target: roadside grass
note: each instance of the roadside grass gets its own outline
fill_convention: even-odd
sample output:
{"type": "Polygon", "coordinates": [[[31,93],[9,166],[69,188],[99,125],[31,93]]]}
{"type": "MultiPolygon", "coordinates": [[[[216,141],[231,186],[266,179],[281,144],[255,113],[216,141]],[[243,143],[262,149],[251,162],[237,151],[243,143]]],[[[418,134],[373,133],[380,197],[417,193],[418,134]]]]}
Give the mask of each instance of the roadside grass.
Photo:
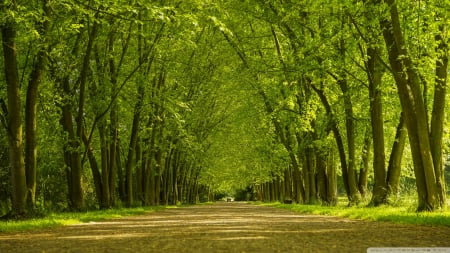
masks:
{"type": "Polygon", "coordinates": [[[394,205],[385,205],[377,207],[368,207],[366,202],[359,204],[361,205],[348,207],[345,200],[340,200],[338,206],[305,205],[291,204],[285,204],[277,202],[271,203],[261,203],[261,205],[287,209],[304,214],[323,215],[335,216],[356,219],[374,221],[393,222],[395,223],[406,224],[440,226],[445,226],[450,227],[450,206],[442,210],[438,210],[434,212],[415,212],[416,202],[410,199],[407,199],[394,205]]]}
{"type": "Polygon", "coordinates": [[[8,232],[23,231],[37,229],[47,228],[70,225],[94,221],[98,221],[111,219],[135,215],[140,215],[158,210],[165,209],[165,206],[157,206],[155,207],[147,207],[125,208],[101,210],[82,212],[69,212],[50,214],[44,216],[46,217],[21,220],[0,221],[0,232],[8,232]]]}

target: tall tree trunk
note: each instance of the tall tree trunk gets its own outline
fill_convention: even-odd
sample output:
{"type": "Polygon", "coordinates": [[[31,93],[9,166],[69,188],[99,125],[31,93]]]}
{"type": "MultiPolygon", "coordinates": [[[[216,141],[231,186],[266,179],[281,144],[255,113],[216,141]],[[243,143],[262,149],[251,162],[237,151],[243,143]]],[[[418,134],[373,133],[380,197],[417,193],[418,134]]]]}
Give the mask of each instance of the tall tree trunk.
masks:
{"type": "Polygon", "coordinates": [[[343,94],[344,99],[346,131],[347,141],[348,162],[347,163],[347,172],[349,192],[349,206],[359,202],[361,198],[360,194],[357,187],[356,177],[356,173],[355,140],[355,131],[353,111],[353,107],[352,103],[349,89],[348,84],[346,78],[336,80],[343,94]]]}
{"type": "Polygon", "coordinates": [[[20,84],[18,71],[16,45],[16,28],[14,23],[8,21],[1,26],[2,34],[2,39],[4,59],[4,67],[7,87],[8,109],[7,125],[9,150],[9,159],[11,171],[12,193],[12,215],[23,215],[26,211],[27,187],[25,166],[24,162],[23,149],[22,120],[20,90],[20,84]]]}
{"type": "Polygon", "coordinates": [[[379,57],[381,51],[375,46],[370,46],[367,50],[368,59],[367,64],[367,71],[369,86],[370,110],[374,156],[373,160],[374,176],[374,185],[371,203],[376,206],[387,203],[387,191],[386,176],[385,157],[384,134],[384,125],[382,105],[382,91],[381,87],[382,77],[383,74],[379,57]]]}
{"type": "Polygon", "coordinates": [[[37,169],[36,164],[37,157],[36,136],[37,107],[38,87],[42,81],[47,61],[47,51],[46,38],[50,24],[49,25],[50,8],[47,0],[43,1],[43,9],[45,14],[44,21],[37,24],[37,29],[44,40],[40,42],[41,44],[39,47],[36,61],[33,67],[27,89],[25,112],[25,164],[27,188],[28,195],[27,198],[27,204],[29,209],[35,208],[36,204],[36,173],[37,169]]]}
{"type": "Polygon", "coordinates": [[[438,46],[437,46],[436,50],[438,57],[436,61],[435,74],[435,86],[433,106],[430,129],[430,139],[431,153],[433,157],[433,161],[436,177],[436,182],[440,205],[444,206],[446,202],[446,193],[444,175],[443,157],[442,154],[443,146],[442,142],[444,129],[446,99],[448,67],[448,57],[449,53],[448,46],[448,37],[445,41],[447,30],[446,32],[447,25],[444,23],[439,25],[439,32],[435,37],[438,46]]]}
{"type": "Polygon", "coordinates": [[[436,178],[430,144],[429,134],[426,111],[420,85],[420,78],[407,50],[402,33],[397,6],[394,0],[386,0],[389,6],[390,16],[391,20],[383,19],[380,23],[388,52],[390,63],[397,86],[402,108],[405,115],[405,120],[412,153],[419,202],[418,207],[419,211],[436,209],[439,205],[439,195],[436,183],[436,178]]]}

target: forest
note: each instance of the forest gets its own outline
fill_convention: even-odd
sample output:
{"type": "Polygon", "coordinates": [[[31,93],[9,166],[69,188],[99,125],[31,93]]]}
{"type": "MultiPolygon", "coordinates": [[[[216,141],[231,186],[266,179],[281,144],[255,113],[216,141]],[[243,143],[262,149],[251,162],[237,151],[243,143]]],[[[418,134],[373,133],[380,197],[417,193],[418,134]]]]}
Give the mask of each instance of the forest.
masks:
{"type": "Polygon", "coordinates": [[[230,196],[240,200],[276,201],[301,204],[336,205],[338,201],[346,201],[350,207],[365,201],[372,206],[391,205],[411,195],[416,201],[417,211],[432,211],[446,208],[450,173],[450,115],[448,98],[450,2],[446,0],[182,0],[2,0],[0,21],[2,48],[0,86],[0,216],[15,217],[46,211],[78,211],[119,207],[166,205],[203,202],[230,196]]]}

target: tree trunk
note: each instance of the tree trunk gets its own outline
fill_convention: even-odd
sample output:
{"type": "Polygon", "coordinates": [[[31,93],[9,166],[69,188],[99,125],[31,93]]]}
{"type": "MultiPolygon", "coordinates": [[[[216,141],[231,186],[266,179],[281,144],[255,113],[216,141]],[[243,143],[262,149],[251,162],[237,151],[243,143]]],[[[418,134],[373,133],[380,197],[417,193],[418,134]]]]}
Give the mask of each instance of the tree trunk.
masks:
{"type": "Polygon", "coordinates": [[[93,149],[91,145],[88,140],[86,133],[84,133],[83,136],[83,141],[87,150],[87,154],[91,170],[92,175],[94,182],[95,191],[97,199],[99,203],[99,206],[102,207],[102,202],[103,198],[102,189],[103,189],[102,184],[102,179],[96,158],[94,154],[93,149]]]}
{"type": "Polygon", "coordinates": [[[370,135],[371,131],[367,129],[365,134],[363,150],[362,151],[361,163],[360,168],[358,182],[358,188],[363,199],[365,199],[367,194],[368,177],[369,171],[369,165],[371,149],[371,142],[372,140],[370,135]]]}
{"type": "Polygon", "coordinates": [[[443,157],[442,153],[443,147],[442,141],[443,137],[445,117],[445,110],[446,102],[448,58],[449,53],[448,48],[448,43],[446,40],[446,24],[441,24],[439,27],[439,34],[434,37],[438,45],[436,51],[438,55],[438,59],[436,60],[435,73],[435,86],[433,106],[430,129],[430,139],[431,153],[433,157],[433,162],[436,178],[437,189],[440,203],[440,206],[445,206],[446,200],[446,193],[444,175],[443,157]]]}
{"type": "Polygon", "coordinates": [[[313,85],[312,86],[313,90],[317,93],[323,105],[324,106],[330,122],[330,128],[334,135],[339,154],[343,181],[347,196],[350,203],[352,203],[352,195],[349,184],[348,179],[347,160],[344,146],[341,134],[340,133],[336,121],[334,120],[334,116],[329,103],[323,91],[324,90],[319,89],[313,85]]]}
{"type": "Polygon", "coordinates": [[[304,152],[305,152],[305,158],[304,156],[305,161],[303,170],[304,174],[303,177],[305,181],[305,191],[307,188],[308,193],[305,193],[306,198],[305,202],[308,203],[315,203],[317,200],[317,194],[316,183],[315,174],[316,176],[315,167],[315,155],[312,149],[310,148],[306,148],[304,152]]]}
{"type": "Polygon", "coordinates": [[[148,162],[148,168],[149,178],[147,183],[148,183],[148,192],[149,204],[152,205],[156,205],[156,194],[155,167],[153,162],[150,161],[154,160],[153,155],[148,162]]]}
{"type": "Polygon", "coordinates": [[[355,141],[355,131],[353,111],[353,107],[347,81],[344,77],[344,79],[336,80],[343,94],[344,99],[346,131],[347,141],[347,149],[348,155],[347,168],[347,172],[349,192],[349,205],[355,204],[359,202],[361,198],[357,186],[356,178],[356,174],[355,141]]]}
{"type": "Polygon", "coordinates": [[[420,81],[419,76],[407,50],[402,33],[397,6],[394,0],[387,0],[389,6],[391,20],[383,19],[380,23],[388,52],[390,64],[392,69],[397,86],[402,108],[405,115],[405,120],[412,153],[419,202],[418,207],[419,211],[436,209],[439,205],[439,195],[436,183],[436,178],[432,155],[431,151],[427,118],[423,97],[420,86],[420,81]]]}
{"type": "MultiPolygon", "coordinates": [[[[65,103],[60,105],[61,110],[61,114],[60,123],[64,130],[67,134],[67,139],[64,145],[64,158],[66,167],[68,186],[69,202],[70,208],[75,209],[76,201],[80,202],[80,199],[74,199],[75,194],[74,191],[75,187],[79,186],[80,190],[76,192],[81,192],[81,177],[74,180],[79,182],[74,182],[73,171],[75,166],[81,166],[81,161],[80,154],[77,150],[79,149],[80,145],[77,141],[75,135],[72,118],[73,116],[69,105],[66,97],[68,96],[68,80],[67,78],[63,81],[62,88],[64,91],[62,95],[66,101],[62,102],[65,103]]],[[[81,171],[80,167],[77,171],[81,171]]]]}
{"type": "Polygon", "coordinates": [[[111,139],[109,150],[109,163],[110,167],[109,172],[110,172],[109,177],[109,182],[110,202],[112,206],[116,206],[116,196],[117,182],[118,168],[119,164],[117,163],[118,157],[118,152],[117,154],[118,146],[118,107],[116,102],[112,107],[111,111],[110,120],[111,124],[110,125],[110,141],[111,139]]]}
{"type": "Polygon", "coordinates": [[[138,89],[137,100],[136,105],[135,103],[134,113],[131,132],[130,140],[128,148],[128,152],[125,172],[126,174],[126,203],[128,207],[132,206],[134,200],[133,195],[133,169],[135,165],[136,152],[136,148],[139,132],[140,119],[142,103],[143,103],[144,89],[142,85],[139,85],[138,89]]]}
{"type": "Polygon", "coordinates": [[[36,163],[37,157],[36,136],[37,106],[38,88],[42,80],[47,60],[46,38],[49,28],[49,24],[50,8],[47,4],[47,0],[43,1],[43,8],[45,15],[44,21],[37,24],[37,28],[40,34],[44,39],[39,47],[36,61],[33,67],[27,89],[25,112],[25,164],[27,188],[28,195],[27,197],[28,209],[34,209],[36,205],[36,170],[37,172],[36,163]]]}
{"type": "MultiPolygon", "coordinates": [[[[287,167],[284,172],[284,179],[285,191],[284,189],[285,195],[285,200],[293,200],[292,187],[292,176],[290,167],[287,167]]],[[[257,194],[258,198],[259,200],[259,194],[257,194]]]]}
{"type": "Polygon", "coordinates": [[[155,205],[160,205],[161,190],[161,186],[162,174],[163,173],[162,168],[162,155],[160,150],[159,149],[156,153],[156,161],[155,172],[156,170],[155,177],[155,205]]]}
{"type": "Polygon", "coordinates": [[[326,164],[324,159],[325,157],[319,153],[321,152],[319,151],[316,152],[317,162],[317,184],[318,194],[321,201],[323,205],[328,205],[328,185],[326,169],[326,164]]]}
{"type": "Polygon", "coordinates": [[[403,155],[403,151],[405,146],[407,135],[404,122],[404,115],[405,114],[401,113],[398,125],[396,131],[395,140],[393,144],[389,161],[387,175],[388,197],[392,196],[397,197],[399,188],[401,169],[401,164],[403,155]]]}
{"type": "MultiPolygon", "coordinates": [[[[126,172],[124,171],[124,167],[122,166],[120,149],[120,145],[121,144],[117,143],[116,151],[116,155],[117,161],[116,159],[117,168],[117,172],[119,183],[118,181],[119,195],[120,199],[122,202],[126,202],[126,172]]],[[[118,142],[120,141],[118,138],[118,142]]]]}
{"type": "Polygon", "coordinates": [[[334,153],[333,149],[330,149],[327,161],[327,166],[326,170],[327,174],[327,201],[329,205],[335,206],[337,203],[338,198],[337,189],[337,177],[334,159],[334,153]]]}
{"type": "Polygon", "coordinates": [[[368,59],[367,64],[367,70],[369,86],[370,110],[374,156],[373,160],[374,176],[374,185],[371,203],[375,206],[387,203],[387,191],[386,176],[385,157],[384,134],[384,124],[382,106],[382,91],[381,86],[383,71],[382,73],[381,64],[379,59],[380,51],[376,46],[370,46],[367,50],[368,59]]]}
{"type": "Polygon", "coordinates": [[[171,190],[173,195],[171,204],[176,205],[178,201],[178,187],[177,182],[179,163],[179,156],[178,152],[173,149],[170,151],[174,153],[173,162],[172,167],[171,165],[172,171],[172,188],[171,190]]]}
{"type": "Polygon", "coordinates": [[[110,183],[109,177],[110,173],[109,154],[109,149],[110,145],[108,145],[108,143],[106,139],[107,133],[105,123],[107,122],[103,122],[99,124],[98,130],[99,130],[101,155],[102,169],[101,173],[102,189],[101,204],[101,208],[109,208],[111,207],[110,196],[110,190],[109,181],[110,183]]]}
{"type": "Polygon", "coordinates": [[[16,31],[15,24],[7,21],[2,27],[2,39],[4,59],[4,67],[7,87],[8,109],[8,120],[7,124],[8,128],[9,158],[11,171],[12,193],[12,215],[21,215],[26,212],[27,192],[27,186],[26,175],[23,152],[22,121],[19,74],[18,71],[16,45],[16,31]]]}
{"type": "Polygon", "coordinates": [[[310,154],[307,154],[306,150],[301,151],[303,152],[302,156],[298,156],[303,158],[299,161],[303,163],[301,173],[303,180],[304,192],[304,203],[309,204],[310,202],[310,187],[309,168],[308,160],[307,156],[310,154]]]}
{"type": "MultiPolygon", "coordinates": [[[[300,169],[298,164],[296,163],[292,163],[293,176],[294,192],[295,199],[296,203],[300,204],[304,203],[305,199],[305,190],[302,178],[300,169]]],[[[291,157],[291,161],[293,161],[292,159],[291,157]]]]}

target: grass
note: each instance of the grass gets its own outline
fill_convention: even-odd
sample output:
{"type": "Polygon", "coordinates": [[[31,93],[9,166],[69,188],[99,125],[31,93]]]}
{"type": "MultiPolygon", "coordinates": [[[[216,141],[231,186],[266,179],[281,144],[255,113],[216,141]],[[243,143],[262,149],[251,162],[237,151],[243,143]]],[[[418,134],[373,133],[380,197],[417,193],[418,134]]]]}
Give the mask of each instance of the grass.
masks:
{"type": "Polygon", "coordinates": [[[356,219],[374,221],[384,221],[405,224],[423,225],[442,226],[450,227],[450,210],[440,210],[433,212],[415,212],[415,205],[410,202],[405,202],[396,206],[390,206],[368,207],[366,203],[357,206],[347,207],[345,201],[339,201],[340,204],[336,206],[304,205],[291,204],[273,203],[263,203],[263,205],[286,209],[305,214],[326,215],[356,219]]]}
{"type": "Polygon", "coordinates": [[[42,228],[47,228],[70,225],[94,221],[106,220],[116,218],[135,215],[141,215],[150,212],[167,208],[164,206],[160,206],[156,207],[148,207],[126,208],[102,210],[83,212],[69,212],[53,214],[50,214],[42,218],[39,218],[22,220],[0,221],[0,232],[6,232],[23,231],[42,228]]]}
{"type": "MultiPolygon", "coordinates": [[[[385,221],[406,224],[442,226],[450,227],[450,209],[433,212],[425,212],[419,213],[415,212],[415,205],[414,201],[404,201],[400,204],[395,206],[367,207],[366,202],[358,206],[347,207],[345,199],[340,199],[339,204],[335,206],[283,204],[278,202],[272,203],[257,203],[263,205],[286,209],[305,214],[326,215],[373,221],[385,221]]],[[[23,231],[42,228],[47,228],[70,225],[94,221],[98,221],[134,215],[140,215],[154,211],[169,208],[176,208],[177,206],[160,206],[156,207],[148,207],[126,208],[81,212],[68,212],[64,213],[50,214],[45,217],[25,220],[0,221],[0,232],[6,232],[23,231]]]]}

